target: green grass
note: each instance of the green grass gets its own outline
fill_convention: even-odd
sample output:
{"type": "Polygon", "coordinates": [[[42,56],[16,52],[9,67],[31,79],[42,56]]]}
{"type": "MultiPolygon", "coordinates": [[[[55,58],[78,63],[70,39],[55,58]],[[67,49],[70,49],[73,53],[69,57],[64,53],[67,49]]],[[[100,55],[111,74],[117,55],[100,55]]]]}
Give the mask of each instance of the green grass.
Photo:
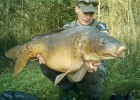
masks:
{"type": "Polygon", "coordinates": [[[37,96],[43,99],[52,100],[57,100],[58,96],[59,89],[57,88],[59,87],[54,87],[53,83],[42,74],[38,64],[34,63],[30,63],[26,66],[28,67],[26,69],[16,76],[12,76],[12,72],[11,71],[9,72],[2,73],[0,76],[0,92],[6,91],[10,91],[14,90],[21,91],[37,96]]]}
{"type": "Polygon", "coordinates": [[[107,61],[109,73],[108,74],[107,80],[106,80],[103,91],[103,95],[106,97],[108,97],[113,94],[118,93],[130,93],[132,95],[133,99],[134,100],[138,100],[140,97],[140,76],[139,78],[140,74],[140,58],[139,51],[136,52],[132,54],[127,54],[125,58],[123,59],[111,60],[107,61]]]}

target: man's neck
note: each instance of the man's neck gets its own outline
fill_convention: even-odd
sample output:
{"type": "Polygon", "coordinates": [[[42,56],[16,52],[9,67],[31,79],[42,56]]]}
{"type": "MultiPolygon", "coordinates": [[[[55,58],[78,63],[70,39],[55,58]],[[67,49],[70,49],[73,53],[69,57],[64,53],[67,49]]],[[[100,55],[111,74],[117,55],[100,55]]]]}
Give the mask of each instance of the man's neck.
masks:
{"type": "MultiPolygon", "coordinates": [[[[77,20],[76,23],[76,25],[81,26],[85,26],[83,25],[77,20]]],[[[93,19],[88,25],[84,25],[86,26],[90,26],[93,22],[93,19]]]]}

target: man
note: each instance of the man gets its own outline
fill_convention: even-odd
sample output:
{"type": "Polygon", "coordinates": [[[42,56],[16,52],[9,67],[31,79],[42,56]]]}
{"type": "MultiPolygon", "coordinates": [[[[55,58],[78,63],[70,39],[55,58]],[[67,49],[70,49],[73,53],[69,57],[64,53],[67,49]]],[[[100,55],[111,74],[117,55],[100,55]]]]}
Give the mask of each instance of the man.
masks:
{"type": "MultiPolygon", "coordinates": [[[[74,83],[72,83],[65,77],[58,85],[60,88],[65,94],[60,100],[72,100],[70,95],[68,94],[72,91],[78,93],[80,89],[81,90],[88,95],[88,100],[99,100],[100,95],[100,91],[101,92],[105,77],[107,76],[107,69],[104,63],[102,61],[101,63],[87,64],[84,65],[88,68],[88,71],[82,80],[82,81],[74,83]]],[[[77,20],[72,22],[65,25],[64,28],[69,27],[74,27],[78,25],[88,26],[93,26],[93,28],[97,28],[101,31],[108,33],[108,29],[105,23],[101,22],[98,22],[95,18],[94,20],[94,15],[97,11],[97,7],[99,3],[99,1],[97,0],[78,0],[78,2],[75,8],[75,11],[77,15],[77,20]]],[[[44,75],[47,76],[53,83],[55,80],[56,76],[60,74],[60,72],[57,72],[53,70],[48,68],[47,66],[43,64],[43,59],[38,54],[38,58],[40,62],[40,67],[44,75]]],[[[77,100],[79,100],[78,98],[77,100]]]]}

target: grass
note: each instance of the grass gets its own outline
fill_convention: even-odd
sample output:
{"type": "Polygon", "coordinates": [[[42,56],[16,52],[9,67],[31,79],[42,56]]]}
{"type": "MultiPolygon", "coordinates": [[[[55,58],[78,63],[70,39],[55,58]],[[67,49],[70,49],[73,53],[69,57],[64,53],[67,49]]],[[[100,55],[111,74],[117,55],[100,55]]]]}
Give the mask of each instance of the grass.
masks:
{"type": "Polygon", "coordinates": [[[121,94],[128,93],[133,97],[133,100],[138,100],[140,97],[140,76],[139,78],[140,74],[140,58],[139,58],[140,56],[138,51],[132,54],[128,54],[124,59],[119,59],[112,61],[107,61],[107,63],[109,68],[108,69],[109,71],[107,79],[104,86],[103,93],[105,97],[108,97],[113,94],[117,93],[121,94]]]}
{"type": "Polygon", "coordinates": [[[53,100],[57,100],[58,96],[59,89],[57,88],[59,87],[54,87],[53,83],[42,74],[38,64],[34,63],[30,63],[26,66],[28,67],[18,75],[16,76],[12,76],[12,75],[11,71],[5,72],[1,74],[0,75],[0,92],[6,91],[10,91],[14,90],[21,91],[37,96],[41,98],[42,99],[53,100]],[[53,93],[53,97],[52,95],[53,93]]]}

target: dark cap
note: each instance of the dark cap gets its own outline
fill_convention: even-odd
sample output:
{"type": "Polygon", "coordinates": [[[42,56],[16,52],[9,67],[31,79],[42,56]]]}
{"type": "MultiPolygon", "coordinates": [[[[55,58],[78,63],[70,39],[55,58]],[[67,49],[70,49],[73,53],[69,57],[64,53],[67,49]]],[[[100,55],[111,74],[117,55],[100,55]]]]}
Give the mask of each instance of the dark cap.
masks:
{"type": "Polygon", "coordinates": [[[80,7],[81,11],[84,12],[97,12],[97,6],[99,5],[99,1],[97,0],[78,0],[77,6],[80,7]]]}

